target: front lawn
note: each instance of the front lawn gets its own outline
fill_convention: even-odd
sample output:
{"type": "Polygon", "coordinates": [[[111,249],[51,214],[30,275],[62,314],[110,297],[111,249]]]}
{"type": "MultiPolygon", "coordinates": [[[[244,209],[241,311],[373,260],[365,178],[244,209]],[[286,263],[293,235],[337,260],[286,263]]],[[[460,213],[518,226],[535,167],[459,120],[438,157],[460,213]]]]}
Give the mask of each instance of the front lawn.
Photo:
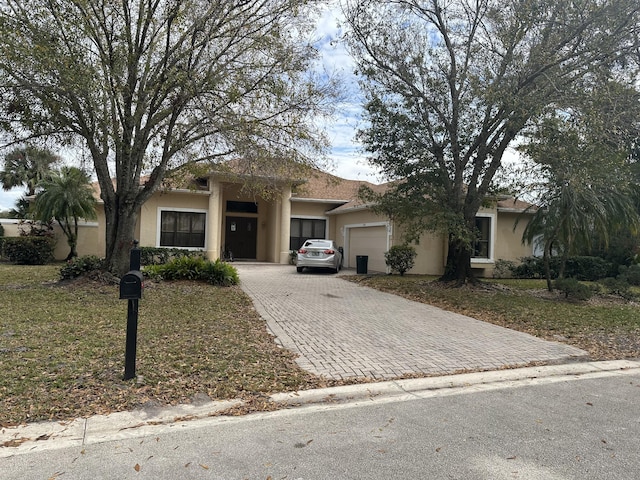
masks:
{"type": "Polygon", "coordinates": [[[544,280],[485,280],[474,286],[457,287],[436,282],[434,277],[411,275],[380,275],[376,276],[358,276],[344,277],[361,284],[460,313],[485,321],[554,341],[559,341],[585,349],[593,360],[640,358],[640,305],[614,296],[595,296],[589,301],[574,301],[558,292],[547,293],[544,280]]]}
{"type": "Polygon", "coordinates": [[[320,380],[296,367],[293,354],[277,347],[247,296],[237,287],[215,287],[207,284],[191,282],[147,283],[140,303],[136,380],[123,381],[127,312],[127,301],[118,299],[118,286],[85,279],[71,282],[58,282],[60,265],[34,266],[15,266],[0,262],[0,426],[29,421],[60,419],[131,409],[147,405],[163,405],[187,402],[198,394],[206,394],[212,399],[249,398],[271,393],[323,386],[320,380]]]}

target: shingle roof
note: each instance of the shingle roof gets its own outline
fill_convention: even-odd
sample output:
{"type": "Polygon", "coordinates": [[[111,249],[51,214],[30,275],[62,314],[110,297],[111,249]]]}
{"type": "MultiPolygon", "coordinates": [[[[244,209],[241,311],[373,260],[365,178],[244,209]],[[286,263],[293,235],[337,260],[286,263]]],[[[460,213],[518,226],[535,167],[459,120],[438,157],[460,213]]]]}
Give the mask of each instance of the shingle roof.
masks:
{"type": "Polygon", "coordinates": [[[379,193],[383,192],[388,188],[389,184],[375,184],[365,181],[344,179],[321,171],[315,171],[306,181],[293,189],[292,196],[292,201],[307,201],[312,200],[325,201],[329,203],[341,204],[332,211],[337,211],[364,205],[364,203],[358,196],[359,189],[364,185],[379,193]]]}
{"type": "Polygon", "coordinates": [[[505,197],[507,198],[502,198],[497,201],[497,206],[498,210],[503,211],[523,212],[528,209],[535,208],[533,204],[511,197],[505,197]]]}

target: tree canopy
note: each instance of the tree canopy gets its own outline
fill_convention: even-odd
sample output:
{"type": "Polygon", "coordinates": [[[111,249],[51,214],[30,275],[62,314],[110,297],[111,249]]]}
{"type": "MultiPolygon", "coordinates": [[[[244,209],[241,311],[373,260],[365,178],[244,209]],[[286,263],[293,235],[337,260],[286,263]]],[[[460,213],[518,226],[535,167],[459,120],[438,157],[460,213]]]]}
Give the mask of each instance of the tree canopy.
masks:
{"type": "Polygon", "coordinates": [[[5,155],[4,162],[4,168],[0,172],[0,181],[4,190],[9,190],[15,187],[26,186],[26,195],[31,196],[35,194],[38,183],[46,177],[54,166],[60,161],[60,158],[49,150],[32,146],[26,146],[13,149],[5,155]]]}
{"type": "Polygon", "coordinates": [[[372,163],[391,179],[398,180],[392,190],[382,196],[368,195],[378,203],[380,211],[385,211],[403,223],[414,238],[427,229],[442,231],[449,235],[446,278],[462,282],[472,277],[470,261],[476,236],[475,217],[482,204],[490,200],[507,149],[517,141],[525,128],[534,129],[546,118],[560,109],[581,108],[581,97],[591,94],[596,86],[615,80],[626,88],[635,88],[637,43],[640,5],[635,0],[587,0],[579,2],[540,0],[392,0],[386,1],[347,1],[345,12],[350,29],[347,42],[356,62],[366,100],[365,119],[368,123],[358,134],[372,163]]]}
{"type": "MultiPolygon", "coordinates": [[[[565,114],[562,118],[551,118],[546,120],[533,138],[529,139],[520,149],[538,166],[534,184],[537,188],[537,209],[524,229],[523,240],[532,243],[538,236],[542,241],[548,288],[552,288],[549,261],[552,254],[556,253],[561,256],[560,277],[564,277],[564,268],[568,256],[591,250],[595,242],[601,241],[605,246],[609,241],[610,233],[626,229],[637,231],[639,220],[634,198],[629,149],[615,142],[615,137],[612,133],[605,139],[593,131],[594,125],[588,121],[586,127],[593,129],[585,133],[584,118],[576,120],[565,114]]],[[[609,116],[609,122],[615,121],[609,116]]]]}
{"type": "Polygon", "coordinates": [[[316,53],[305,37],[313,15],[310,0],[125,0],[114,2],[107,0],[5,0],[0,11],[0,127],[14,139],[44,137],[80,146],[90,155],[99,183],[106,216],[106,263],[113,274],[126,272],[138,209],[160,185],[167,173],[187,164],[217,161],[232,157],[268,165],[271,172],[279,172],[299,164],[313,164],[326,146],[323,135],[314,128],[313,117],[329,110],[335,89],[332,79],[313,74],[310,67],[316,53]]]}

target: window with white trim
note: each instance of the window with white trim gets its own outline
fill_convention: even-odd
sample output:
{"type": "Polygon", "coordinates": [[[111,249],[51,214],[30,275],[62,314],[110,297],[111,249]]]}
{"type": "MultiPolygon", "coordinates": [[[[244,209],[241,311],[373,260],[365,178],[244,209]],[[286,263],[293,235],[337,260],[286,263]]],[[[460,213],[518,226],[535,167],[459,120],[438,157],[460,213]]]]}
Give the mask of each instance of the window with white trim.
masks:
{"type": "Polygon", "coordinates": [[[491,217],[475,217],[475,224],[478,236],[475,240],[473,258],[480,258],[489,259],[491,254],[491,217]]]}
{"type": "Polygon", "coordinates": [[[205,248],[205,236],[206,214],[201,212],[175,211],[166,210],[161,212],[160,246],[169,247],[205,248]]]}

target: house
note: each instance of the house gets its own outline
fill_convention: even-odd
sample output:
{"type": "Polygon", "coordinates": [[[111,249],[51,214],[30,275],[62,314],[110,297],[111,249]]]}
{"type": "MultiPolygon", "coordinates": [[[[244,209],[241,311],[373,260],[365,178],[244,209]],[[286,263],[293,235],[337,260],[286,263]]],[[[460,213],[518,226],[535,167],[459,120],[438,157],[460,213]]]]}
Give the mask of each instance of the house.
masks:
{"type": "MultiPolygon", "coordinates": [[[[367,182],[344,179],[318,171],[303,181],[275,180],[276,194],[267,196],[255,195],[244,189],[245,179],[221,170],[194,181],[188,186],[166,188],[157,192],[141,208],[135,235],[141,246],[186,248],[203,250],[210,259],[220,258],[225,251],[232,251],[235,259],[284,264],[290,263],[291,252],[298,249],[306,238],[333,238],[344,250],[344,268],[356,268],[356,256],[368,255],[368,271],[386,272],[384,253],[393,245],[402,243],[401,228],[390,220],[374,213],[357,196],[360,186],[366,184],[375,191],[382,192],[386,187],[367,182]]],[[[532,254],[532,247],[521,244],[522,232],[526,222],[520,222],[514,232],[515,219],[524,212],[528,204],[504,198],[491,208],[483,208],[477,215],[478,228],[482,233],[477,256],[472,259],[472,266],[479,276],[490,276],[497,259],[514,260],[532,254]]],[[[423,235],[416,247],[418,255],[412,273],[441,275],[446,261],[447,242],[445,236],[428,233],[423,235]]],[[[103,256],[105,249],[105,230],[104,211],[99,206],[97,222],[84,225],[80,233],[78,255],[93,254],[103,256]]],[[[64,258],[68,252],[63,235],[56,250],[56,258],[64,258]]]]}

